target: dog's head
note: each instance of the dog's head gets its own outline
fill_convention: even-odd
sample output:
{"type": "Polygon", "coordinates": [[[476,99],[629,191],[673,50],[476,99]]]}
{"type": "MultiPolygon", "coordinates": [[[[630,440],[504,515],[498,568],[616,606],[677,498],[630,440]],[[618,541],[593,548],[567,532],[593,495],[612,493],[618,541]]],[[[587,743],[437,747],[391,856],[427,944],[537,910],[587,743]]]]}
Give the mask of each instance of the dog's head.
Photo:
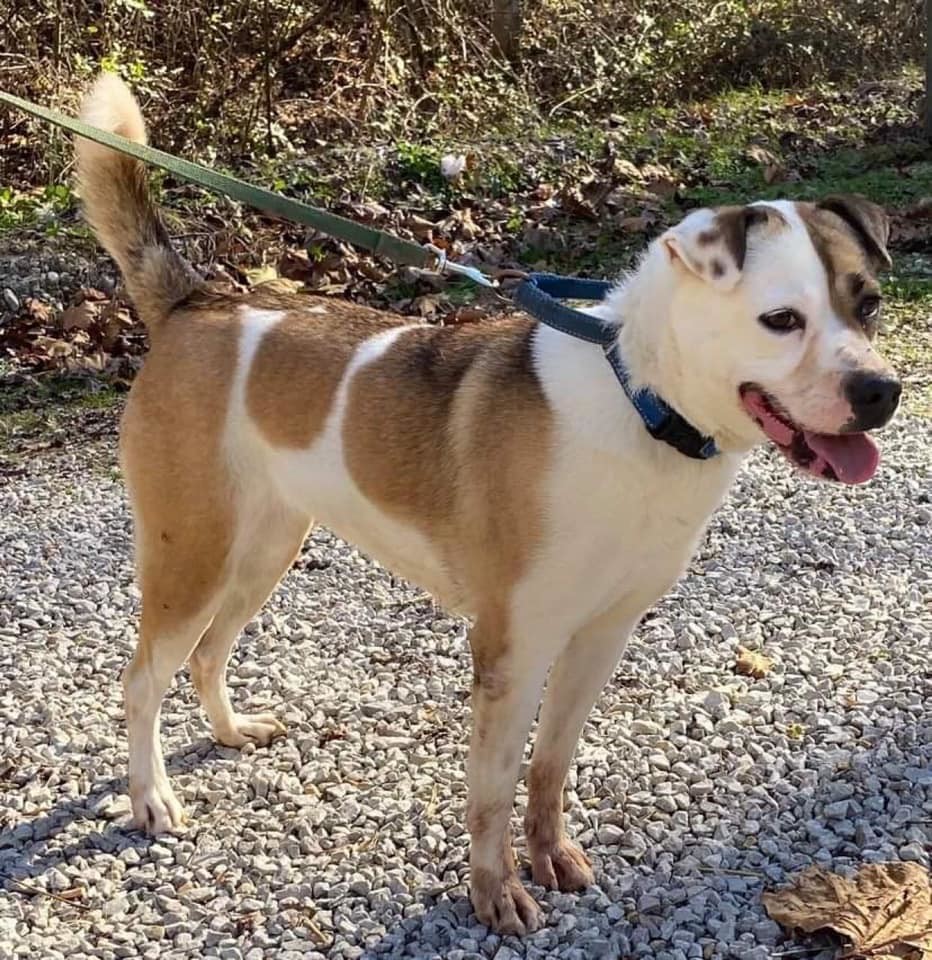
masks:
{"type": "Polygon", "coordinates": [[[871,345],[879,324],[881,300],[875,272],[891,265],[886,246],[889,225],[882,208],[860,197],[840,196],[813,203],[776,202],[696,211],[658,239],[674,277],[670,328],[677,376],[684,377],[684,409],[699,406],[704,424],[739,448],[769,438],[794,465],[819,477],[850,483],[864,482],[873,475],[880,456],[866,432],[888,423],[898,405],[901,383],[871,345]]]}

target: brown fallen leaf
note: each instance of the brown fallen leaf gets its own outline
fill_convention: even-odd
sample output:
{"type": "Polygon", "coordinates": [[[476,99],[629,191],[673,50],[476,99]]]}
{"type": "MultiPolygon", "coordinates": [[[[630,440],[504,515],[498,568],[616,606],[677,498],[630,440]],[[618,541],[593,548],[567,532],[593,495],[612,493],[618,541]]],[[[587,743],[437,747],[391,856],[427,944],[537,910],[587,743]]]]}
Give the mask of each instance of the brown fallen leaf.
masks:
{"type": "Polygon", "coordinates": [[[748,148],[747,156],[761,167],[765,183],[770,184],[785,180],[787,176],[787,168],[781,158],[769,150],[759,145],[752,145],[748,148]]]}
{"type": "Polygon", "coordinates": [[[62,329],[66,331],[76,330],[87,330],[95,323],[100,313],[99,303],[86,298],[80,303],[66,309],[62,314],[61,319],[62,329]]]}
{"type": "Polygon", "coordinates": [[[641,175],[644,181],[645,189],[656,196],[667,199],[675,195],[679,187],[678,181],[670,169],[660,164],[647,164],[641,168],[641,175]]]}
{"type": "Polygon", "coordinates": [[[828,928],[851,942],[839,956],[853,960],[928,960],[932,955],[932,888],[929,871],[917,863],[890,862],[864,865],[853,879],[847,879],[818,867],[811,867],[796,877],[790,885],[780,890],[762,894],[762,902],[770,918],[790,930],[797,929],[810,933],[828,928]]]}
{"type": "Polygon", "coordinates": [[[650,226],[653,221],[644,214],[637,216],[621,216],[616,219],[616,223],[621,230],[630,233],[644,233],[650,226]]]}
{"type": "Polygon", "coordinates": [[[598,212],[594,205],[585,198],[581,189],[577,186],[567,186],[559,194],[560,207],[570,216],[593,221],[597,221],[599,217],[598,212]]]}
{"type": "Polygon", "coordinates": [[[750,650],[740,645],[737,650],[736,669],[738,673],[757,679],[763,678],[769,673],[773,665],[773,660],[759,652],[750,650]]]}
{"type": "Polygon", "coordinates": [[[310,282],[314,276],[314,267],[306,250],[300,249],[286,249],[279,260],[277,270],[281,277],[289,280],[301,282],[310,282]]]}
{"type": "Polygon", "coordinates": [[[26,297],[23,302],[23,309],[27,317],[32,321],[43,324],[47,324],[51,321],[52,311],[51,304],[32,297],[26,297]]]}

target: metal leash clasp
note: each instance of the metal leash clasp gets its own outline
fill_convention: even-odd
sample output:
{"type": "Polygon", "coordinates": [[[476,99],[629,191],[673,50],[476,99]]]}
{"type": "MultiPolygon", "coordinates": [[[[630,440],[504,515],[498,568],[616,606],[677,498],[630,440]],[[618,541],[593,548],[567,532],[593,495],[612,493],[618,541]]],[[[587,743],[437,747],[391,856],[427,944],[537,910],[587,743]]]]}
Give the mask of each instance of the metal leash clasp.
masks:
{"type": "Polygon", "coordinates": [[[497,284],[477,268],[468,266],[450,261],[447,257],[446,251],[428,242],[424,247],[437,259],[436,269],[439,274],[454,274],[464,276],[478,285],[494,289],[497,284]]]}

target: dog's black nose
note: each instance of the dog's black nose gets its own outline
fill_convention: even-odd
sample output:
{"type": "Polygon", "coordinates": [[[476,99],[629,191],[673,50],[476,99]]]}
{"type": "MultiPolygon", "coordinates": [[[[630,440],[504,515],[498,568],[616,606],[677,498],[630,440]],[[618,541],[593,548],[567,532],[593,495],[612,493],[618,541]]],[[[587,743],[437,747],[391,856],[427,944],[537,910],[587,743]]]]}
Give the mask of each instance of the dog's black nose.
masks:
{"type": "Polygon", "coordinates": [[[853,411],[853,418],[849,428],[853,431],[862,432],[882,426],[888,422],[897,408],[901,392],[901,383],[893,377],[873,372],[857,371],[849,375],[845,387],[845,393],[853,411]]]}

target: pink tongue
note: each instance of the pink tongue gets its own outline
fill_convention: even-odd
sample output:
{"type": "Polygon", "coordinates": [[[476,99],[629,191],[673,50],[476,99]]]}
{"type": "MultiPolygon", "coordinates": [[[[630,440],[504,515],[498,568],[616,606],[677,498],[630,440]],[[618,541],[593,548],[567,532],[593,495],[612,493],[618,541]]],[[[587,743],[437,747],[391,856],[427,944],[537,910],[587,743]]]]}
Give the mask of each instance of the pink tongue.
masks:
{"type": "Polygon", "coordinates": [[[804,437],[810,449],[830,465],[841,482],[852,484],[865,483],[875,474],[879,461],[879,451],[872,439],[866,434],[860,433],[832,436],[804,431],[804,437]]]}

